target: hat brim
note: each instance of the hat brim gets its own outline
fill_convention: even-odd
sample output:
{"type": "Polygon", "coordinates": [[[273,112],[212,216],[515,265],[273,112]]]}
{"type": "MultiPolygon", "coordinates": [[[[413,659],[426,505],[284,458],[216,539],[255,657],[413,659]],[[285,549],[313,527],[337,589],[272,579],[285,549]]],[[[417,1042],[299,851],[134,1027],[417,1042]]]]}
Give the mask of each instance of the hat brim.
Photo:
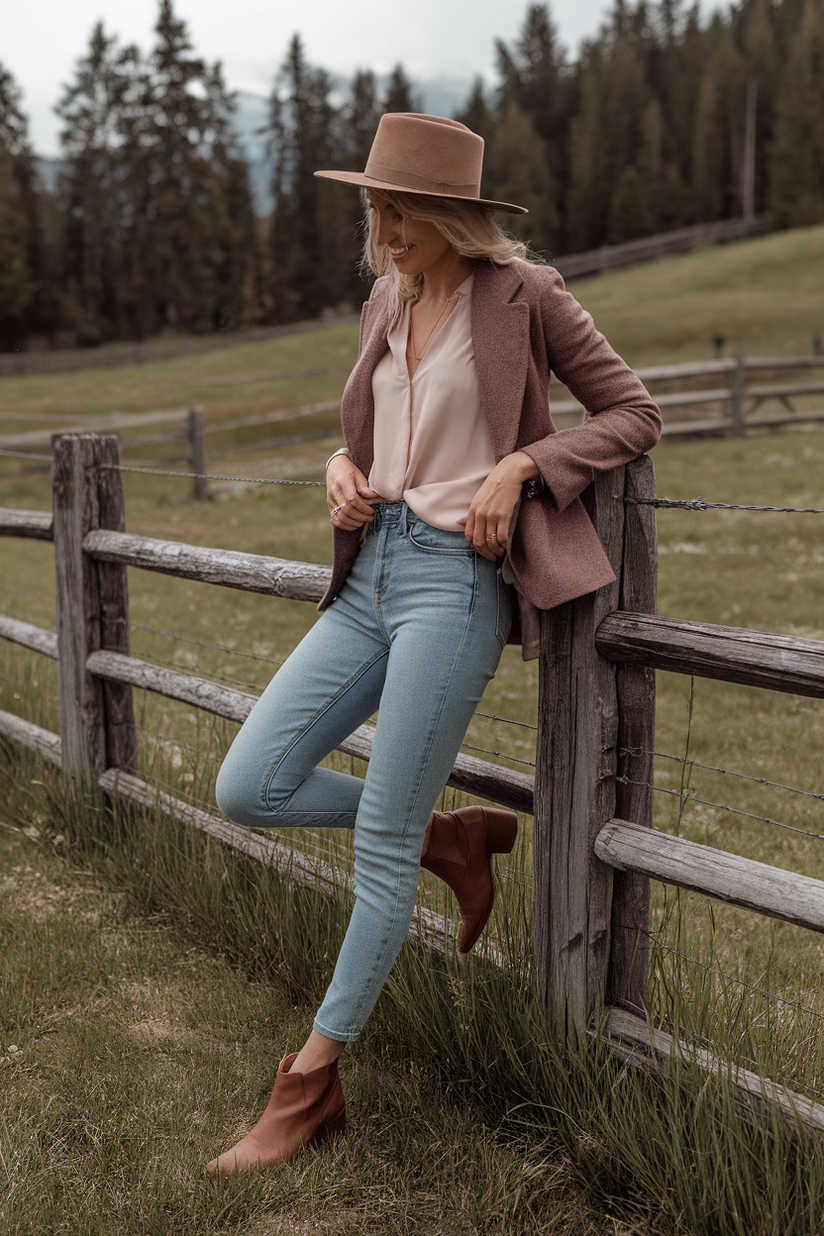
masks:
{"type": "Polygon", "coordinates": [[[514,214],[527,214],[529,209],[517,205],[491,200],[428,190],[413,189],[369,176],[364,173],[322,170],[314,172],[315,176],[352,184],[362,187],[412,194],[417,196],[436,197],[458,201],[463,201],[493,210],[514,214]]]}

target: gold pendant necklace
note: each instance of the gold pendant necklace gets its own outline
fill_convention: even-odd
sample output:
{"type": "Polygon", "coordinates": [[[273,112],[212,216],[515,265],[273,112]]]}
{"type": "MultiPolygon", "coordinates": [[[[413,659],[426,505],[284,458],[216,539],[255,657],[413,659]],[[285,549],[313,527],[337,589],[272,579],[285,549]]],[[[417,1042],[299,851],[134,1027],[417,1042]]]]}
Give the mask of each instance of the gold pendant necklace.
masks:
{"type": "Polygon", "coordinates": [[[415,350],[414,335],[414,322],[410,311],[410,347],[414,360],[418,363],[420,363],[435,332],[453,296],[447,296],[437,318],[425,340],[423,345],[419,352],[415,350]]]}

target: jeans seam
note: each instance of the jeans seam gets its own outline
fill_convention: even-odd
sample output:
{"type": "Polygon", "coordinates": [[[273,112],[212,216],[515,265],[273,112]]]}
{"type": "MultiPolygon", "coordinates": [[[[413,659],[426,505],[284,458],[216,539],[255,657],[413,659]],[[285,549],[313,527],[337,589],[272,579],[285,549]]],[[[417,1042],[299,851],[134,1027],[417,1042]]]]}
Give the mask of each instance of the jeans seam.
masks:
{"type": "Polygon", "coordinates": [[[388,920],[385,943],[381,954],[376,962],[367,985],[370,996],[376,977],[380,972],[389,946],[394,927],[397,922],[401,880],[401,851],[409,832],[410,820],[417,804],[422,779],[445,703],[455,675],[456,667],[465,646],[471,622],[475,611],[478,588],[478,576],[476,563],[473,585],[473,604],[465,625],[460,645],[456,651],[450,670],[449,676],[441,696],[437,715],[432,721],[427,738],[426,752],[420,763],[418,777],[407,813],[407,821],[405,830],[398,840],[396,875],[396,891],[391,914],[388,920]]]}
{"type": "MultiPolygon", "coordinates": [[[[270,793],[273,781],[283,763],[299,742],[303,740],[320,720],[359,680],[380,658],[388,656],[388,648],[379,651],[371,657],[343,684],[338,692],[326,701],[324,707],[318,710],[282,753],[271,769],[265,781],[263,791],[263,800],[267,810],[280,812],[281,808],[275,808],[270,799],[270,793]]],[[[285,800],[283,807],[287,807],[299,787],[285,800]]]]}

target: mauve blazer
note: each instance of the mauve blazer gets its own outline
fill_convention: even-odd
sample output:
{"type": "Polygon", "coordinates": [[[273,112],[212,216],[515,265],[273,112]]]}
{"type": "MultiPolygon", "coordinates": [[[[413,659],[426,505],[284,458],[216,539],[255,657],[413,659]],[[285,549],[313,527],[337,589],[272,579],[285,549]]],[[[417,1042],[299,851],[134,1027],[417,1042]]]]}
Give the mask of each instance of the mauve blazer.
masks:
{"type": "MultiPolygon", "coordinates": [[[[534,458],[545,486],[539,495],[517,505],[509,529],[507,555],[524,595],[539,609],[549,609],[610,583],[615,576],[579,496],[596,474],[635,459],[658,443],[662,425],[660,412],[641,382],[596,329],[590,316],[566,290],[560,274],[552,267],[518,263],[502,266],[480,260],[475,265],[472,298],[472,335],[480,392],[496,460],[521,449],[534,458]],[[550,370],[586,409],[587,419],[580,425],[557,432],[549,412],[550,370]]],[[[387,346],[388,315],[384,279],[377,280],[362,313],[359,357],[345,387],[341,409],[342,429],[354,463],[367,477],[373,461],[373,418],[372,375],[387,346]]],[[[325,609],[339,592],[359,549],[360,532],[334,529],[333,578],[318,608],[325,609]]]]}

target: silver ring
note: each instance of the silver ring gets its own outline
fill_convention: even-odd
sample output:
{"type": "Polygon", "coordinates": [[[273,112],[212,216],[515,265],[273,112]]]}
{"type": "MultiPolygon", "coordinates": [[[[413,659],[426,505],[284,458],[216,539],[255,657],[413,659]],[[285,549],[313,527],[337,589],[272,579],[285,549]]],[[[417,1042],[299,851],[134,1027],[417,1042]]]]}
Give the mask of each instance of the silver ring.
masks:
{"type": "Polygon", "coordinates": [[[339,510],[341,510],[346,503],[343,503],[333,508],[331,512],[330,518],[334,516],[339,510]]]}
{"type": "Polygon", "coordinates": [[[487,541],[496,541],[496,543],[498,539],[496,534],[488,534],[486,538],[487,541]]]}

